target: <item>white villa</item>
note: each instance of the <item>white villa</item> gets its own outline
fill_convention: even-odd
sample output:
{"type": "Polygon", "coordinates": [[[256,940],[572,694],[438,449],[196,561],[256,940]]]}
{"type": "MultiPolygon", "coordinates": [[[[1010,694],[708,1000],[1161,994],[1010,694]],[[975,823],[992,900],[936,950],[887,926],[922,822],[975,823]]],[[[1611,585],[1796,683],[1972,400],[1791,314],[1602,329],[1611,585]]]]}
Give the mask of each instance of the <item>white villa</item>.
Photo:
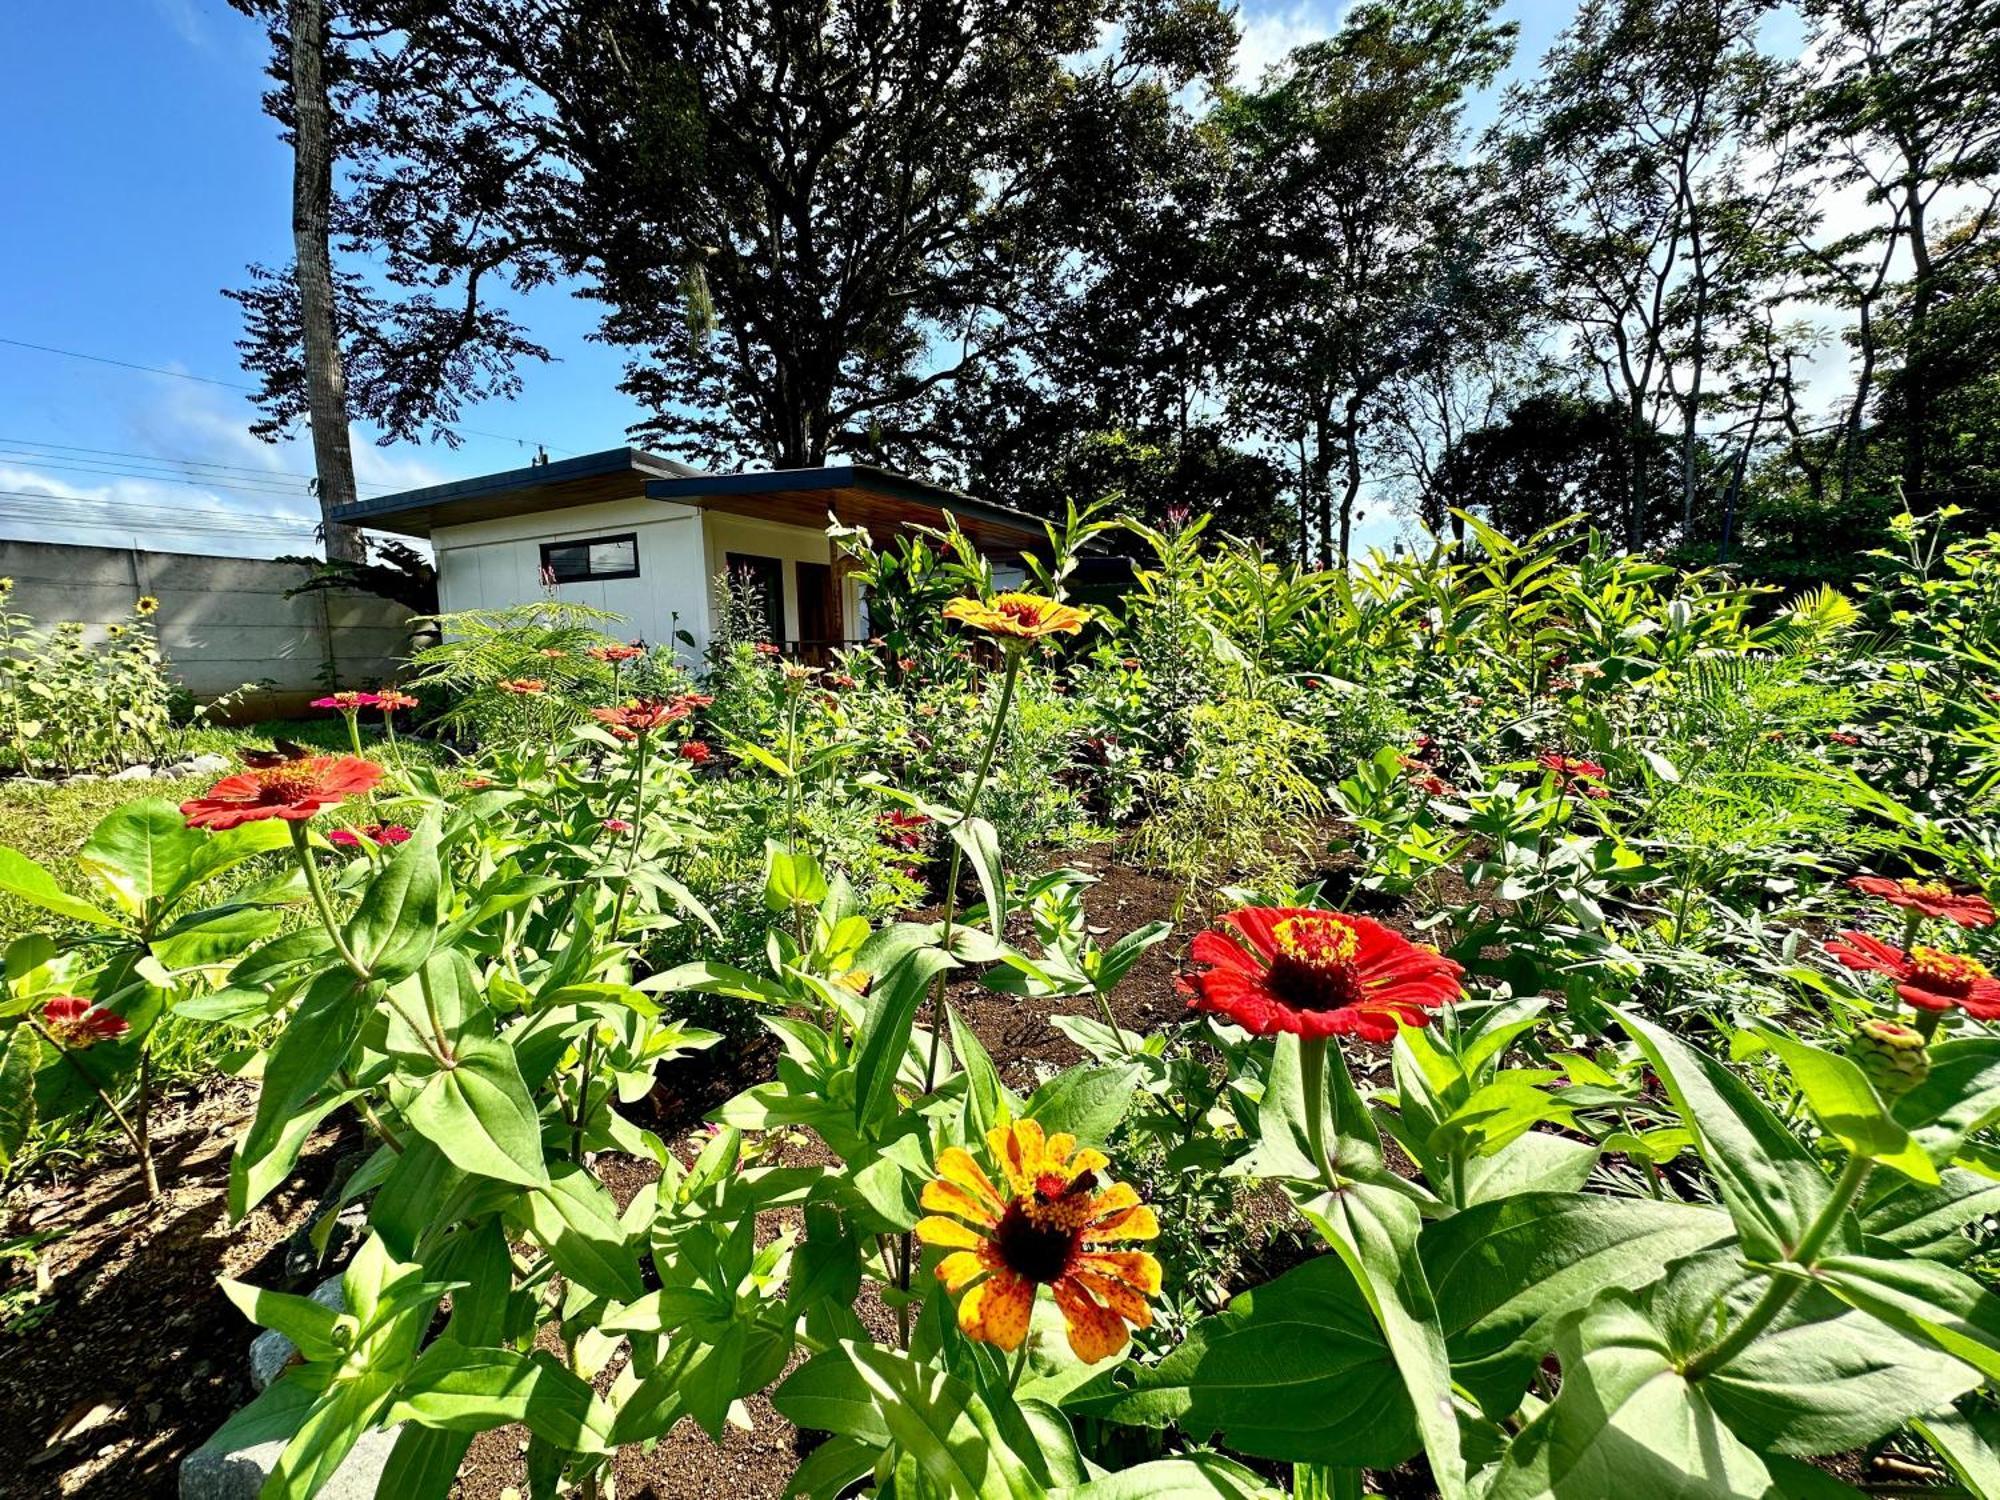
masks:
{"type": "Polygon", "coordinates": [[[829,519],[866,528],[879,547],[908,525],[941,526],[946,511],[989,558],[1003,582],[1018,578],[1021,554],[1044,540],[1041,524],[1026,515],[931,484],[863,465],[710,475],[641,449],[623,448],[377,497],[343,508],[339,518],[370,529],[429,539],[435,551],[443,612],[535,602],[552,586],[558,596],[617,612],[628,631],[658,645],[685,631],[699,652],[710,636],[715,580],[727,570],[750,570],[762,584],[771,637],[788,651],[818,657],[833,646],[866,639],[866,604],[827,533],[829,519]]]}

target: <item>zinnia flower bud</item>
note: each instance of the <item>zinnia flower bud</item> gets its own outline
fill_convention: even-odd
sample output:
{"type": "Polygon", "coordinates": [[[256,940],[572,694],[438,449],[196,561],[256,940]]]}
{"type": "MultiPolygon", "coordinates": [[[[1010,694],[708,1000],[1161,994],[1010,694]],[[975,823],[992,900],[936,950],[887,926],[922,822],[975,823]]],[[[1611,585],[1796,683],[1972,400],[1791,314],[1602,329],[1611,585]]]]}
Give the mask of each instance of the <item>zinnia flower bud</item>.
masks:
{"type": "Polygon", "coordinates": [[[1927,1079],[1931,1064],[1925,1040],[1915,1029],[1894,1021],[1870,1017],[1860,1021],[1848,1045],[1848,1054],[1884,1098],[1892,1100],[1914,1089],[1927,1079]]]}

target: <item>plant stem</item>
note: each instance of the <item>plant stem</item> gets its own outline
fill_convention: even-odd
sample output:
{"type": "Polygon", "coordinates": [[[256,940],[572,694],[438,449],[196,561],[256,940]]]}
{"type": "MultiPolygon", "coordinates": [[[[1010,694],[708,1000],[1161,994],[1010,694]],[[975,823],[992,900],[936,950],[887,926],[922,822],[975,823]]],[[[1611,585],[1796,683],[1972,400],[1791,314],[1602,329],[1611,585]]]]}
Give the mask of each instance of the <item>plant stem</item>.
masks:
{"type": "Polygon", "coordinates": [[[1024,1335],[1016,1353],[1009,1376],[1008,1389],[1010,1394],[1017,1389],[1027,1363],[1030,1343],[1030,1336],[1024,1335]]]}
{"type": "Polygon", "coordinates": [[[369,977],[344,939],[321,874],[311,849],[306,824],[303,820],[291,820],[287,824],[311,897],[336,952],[346,965],[359,977],[365,979],[369,977]]]}
{"type": "MultiPolygon", "coordinates": [[[[1682,1367],[1682,1374],[1691,1381],[1727,1364],[1746,1349],[1785,1308],[1804,1284],[1799,1278],[1775,1275],[1755,1305],[1722,1340],[1700,1353],[1682,1367]]],[[[1850,1156],[1826,1203],[1788,1259],[1792,1264],[1810,1271],[1824,1245],[1859,1194],[1874,1166],[1870,1158],[1850,1156]]]]}
{"type": "MultiPolygon", "coordinates": [[[[1022,658],[1020,649],[1008,648],[1005,671],[997,707],[968,796],[953,828],[962,827],[974,817],[977,805],[987,779],[1008,714],[1022,658]]],[[[925,1093],[929,1095],[935,1084],[944,1020],[945,994],[949,969],[940,971],[935,984],[931,1014],[932,1028],[931,1045],[925,1073],[925,1093]]],[[[963,845],[954,837],[948,869],[941,926],[942,946],[949,955],[963,851],[963,845]]]]}
{"type": "Polygon", "coordinates": [[[148,1199],[159,1196],[158,1184],[150,1154],[142,1137],[98,1080],[73,1054],[72,1050],[64,1046],[40,1024],[31,1020],[31,1024],[47,1045],[56,1050],[94,1092],[119,1129],[134,1148],[148,1199]]]}

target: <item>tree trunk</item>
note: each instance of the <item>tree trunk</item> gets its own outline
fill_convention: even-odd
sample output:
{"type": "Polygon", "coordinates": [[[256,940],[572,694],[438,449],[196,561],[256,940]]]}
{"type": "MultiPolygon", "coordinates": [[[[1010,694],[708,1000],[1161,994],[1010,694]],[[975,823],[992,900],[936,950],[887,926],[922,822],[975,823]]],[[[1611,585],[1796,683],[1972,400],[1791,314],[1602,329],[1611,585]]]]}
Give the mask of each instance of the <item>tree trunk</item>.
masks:
{"type": "Polygon", "coordinates": [[[1339,540],[1339,562],[1344,571],[1350,563],[1352,517],[1362,480],[1362,475],[1358,444],[1358,429],[1351,417],[1344,438],[1345,460],[1345,481],[1340,507],[1339,540]]]}
{"type": "Polygon", "coordinates": [[[356,500],[342,358],[336,330],[329,233],[332,180],[329,109],[324,73],[327,26],[326,0],[289,0],[294,133],[293,229],[310,426],[314,450],[317,493],[328,560],[362,561],[363,549],[358,531],[334,520],[338,510],[356,500]]]}
{"type": "Polygon", "coordinates": [[[1904,506],[1914,511],[1920,509],[1925,487],[1932,402],[1928,364],[1928,315],[1934,300],[1934,270],[1927,238],[1924,200],[1918,185],[1914,181],[1906,187],[1907,217],[1913,270],[1905,336],[1904,380],[1906,421],[1902,477],[1904,506]]]}

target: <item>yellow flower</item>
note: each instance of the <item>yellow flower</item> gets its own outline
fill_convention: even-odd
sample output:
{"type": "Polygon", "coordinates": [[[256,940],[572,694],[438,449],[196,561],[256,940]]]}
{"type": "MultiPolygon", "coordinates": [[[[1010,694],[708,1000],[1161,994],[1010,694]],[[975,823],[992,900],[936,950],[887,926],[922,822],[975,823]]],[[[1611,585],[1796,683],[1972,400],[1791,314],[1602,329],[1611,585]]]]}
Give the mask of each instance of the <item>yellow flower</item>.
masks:
{"type": "Polygon", "coordinates": [[[141,616],[149,616],[157,612],[160,606],[159,600],[155,597],[150,595],[139,596],[135,604],[135,612],[141,616]]]}
{"type": "Polygon", "coordinates": [[[944,607],[943,617],[1001,636],[1025,640],[1037,640],[1057,633],[1078,634],[1089,619],[1089,613],[1081,607],[1066,605],[1041,596],[1019,592],[997,594],[990,603],[971,597],[955,599],[944,607]]]}
{"type": "Polygon", "coordinates": [[[935,1273],[949,1293],[965,1292],[958,1305],[958,1325],[967,1336],[1013,1352],[1027,1334],[1037,1287],[1047,1285],[1064,1318],[1071,1348],[1087,1363],[1120,1353],[1129,1339],[1128,1326],[1149,1327],[1153,1316],[1147,1300],[1161,1291],[1161,1270],[1156,1258],[1142,1251],[1104,1248],[1122,1242],[1152,1240],[1159,1232],[1156,1216],[1129,1184],[1110,1182],[1102,1175],[1108,1158],[1064,1133],[1045,1138],[1038,1122],[1026,1120],[994,1128],[985,1137],[1009,1189],[1004,1195],[969,1152],[950,1146],[937,1156],[938,1178],[925,1185],[921,1204],[932,1213],[915,1226],[920,1242],[949,1250],[935,1273]]]}

